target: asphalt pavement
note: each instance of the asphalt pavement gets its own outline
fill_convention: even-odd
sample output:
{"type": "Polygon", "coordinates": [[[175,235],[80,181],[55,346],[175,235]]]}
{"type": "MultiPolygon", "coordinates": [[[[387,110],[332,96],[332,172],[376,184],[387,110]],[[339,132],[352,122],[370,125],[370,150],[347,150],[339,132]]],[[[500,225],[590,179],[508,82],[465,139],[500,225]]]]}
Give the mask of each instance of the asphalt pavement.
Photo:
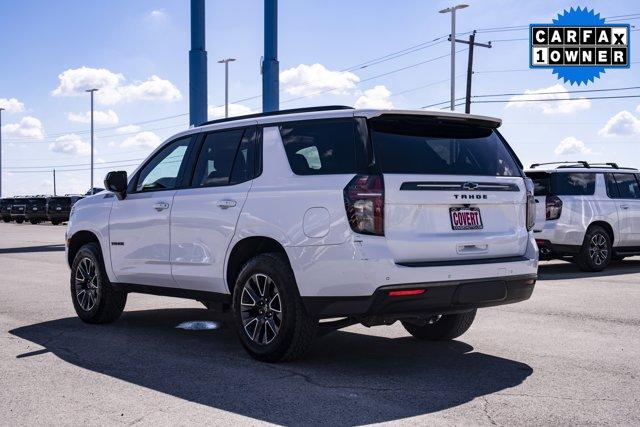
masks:
{"type": "Polygon", "coordinates": [[[581,273],[574,265],[563,262],[542,263],[539,281],[529,302],[480,310],[471,330],[454,342],[428,343],[412,339],[398,323],[388,327],[351,327],[318,339],[306,360],[284,364],[265,364],[254,361],[244,353],[227,317],[211,313],[195,301],[131,294],[124,314],[117,322],[107,325],[86,325],[76,318],[70,299],[69,272],[64,257],[64,226],[0,224],[0,425],[100,425],[283,424],[287,425],[316,424],[345,425],[378,423],[448,425],[484,425],[613,424],[640,425],[640,257],[616,263],[603,273],[581,273]],[[188,320],[211,320],[221,326],[217,329],[192,331],[175,328],[188,320]]]}

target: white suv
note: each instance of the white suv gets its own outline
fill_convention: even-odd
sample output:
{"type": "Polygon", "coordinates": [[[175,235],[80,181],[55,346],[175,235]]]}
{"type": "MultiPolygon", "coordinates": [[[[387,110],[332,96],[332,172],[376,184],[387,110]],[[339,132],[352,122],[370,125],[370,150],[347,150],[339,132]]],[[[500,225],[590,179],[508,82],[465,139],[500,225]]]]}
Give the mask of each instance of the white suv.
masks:
{"type": "Polygon", "coordinates": [[[537,207],[534,234],[543,260],[556,258],[573,260],[584,271],[600,271],[607,267],[611,260],[620,260],[626,256],[640,254],[640,192],[638,170],[618,167],[615,163],[595,164],[581,161],[535,164],[525,174],[534,181],[537,207]]]}
{"type": "Polygon", "coordinates": [[[318,333],[358,323],[370,326],[401,321],[410,334],[423,339],[452,339],[467,331],[478,308],[522,301],[530,298],[536,281],[538,253],[531,231],[534,216],[533,183],[526,179],[519,161],[496,129],[500,119],[442,112],[357,110],[346,107],[319,107],[217,120],[178,134],[159,146],[128,180],[125,172],[110,172],[105,179],[106,192],[87,198],[74,205],[67,236],[67,254],[71,272],[71,292],[74,306],[81,319],[92,324],[113,321],[122,313],[128,291],[191,298],[221,309],[231,308],[241,343],[254,358],[267,361],[289,360],[301,356],[318,333]]]}

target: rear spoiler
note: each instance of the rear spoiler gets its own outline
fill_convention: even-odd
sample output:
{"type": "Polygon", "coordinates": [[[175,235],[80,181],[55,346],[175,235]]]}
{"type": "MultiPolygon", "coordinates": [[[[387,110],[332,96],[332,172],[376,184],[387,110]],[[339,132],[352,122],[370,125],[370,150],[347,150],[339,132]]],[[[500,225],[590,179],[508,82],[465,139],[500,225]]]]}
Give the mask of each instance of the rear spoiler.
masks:
{"type": "Polygon", "coordinates": [[[502,120],[494,117],[468,114],[454,113],[439,111],[402,110],[361,110],[356,112],[355,116],[363,116],[369,119],[380,117],[384,117],[403,116],[403,117],[412,116],[421,117],[427,119],[431,119],[435,121],[448,122],[456,122],[481,126],[495,129],[501,126],[502,120]]]}

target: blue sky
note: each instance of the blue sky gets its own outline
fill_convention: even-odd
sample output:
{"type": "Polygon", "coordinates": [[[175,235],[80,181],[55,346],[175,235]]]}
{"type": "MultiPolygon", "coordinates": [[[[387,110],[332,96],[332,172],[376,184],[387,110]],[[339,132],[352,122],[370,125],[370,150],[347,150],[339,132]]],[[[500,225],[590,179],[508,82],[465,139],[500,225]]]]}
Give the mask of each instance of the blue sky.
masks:
{"type": "MultiPolygon", "coordinates": [[[[100,87],[96,100],[96,182],[100,183],[108,169],[133,169],[157,144],[188,125],[189,1],[154,1],[72,1],[0,0],[0,27],[3,33],[0,67],[0,103],[8,110],[3,112],[3,195],[53,193],[50,166],[57,166],[58,193],[87,191],[89,184],[88,123],[89,97],[82,91],[89,85],[100,87]]],[[[323,0],[279,0],[279,55],[281,75],[281,108],[336,104],[376,107],[416,108],[449,100],[449,57],[415,65],[449,53],[447,42],[424,44],[451,32],[449,16],[436,13],[451,3],[443,1],[323,0]],[[358,64],[418,45],[409,53],[362,68],[358,64]]],[[[481,104],[474,104],[471,112],[503,118],[502,132],[525,163],[559,160],[615,161],[630,166],[640,166],[640,98],[623,99],[481,104]]],[[[231,64],[230,97],[232,101],[261,95],[259,65],[262,47],[262,0],[207,0],[207,37],[210,118],[222,113],[223,93],[223,67],[215,61],[229,56],[239,59],[231,64]]],[[[553,92],[586,88],[563,84],[548,70],[529,70],[526,29],[480,33],[477,41],[494,41],[492,50],[477,48],[474,63],[473,94],[553,92]]],[[[460,34],[475,29],[525,25],[535,22],[548,22],[566,7],[586,6],[606,17],[640,13],[638,1],[545,1],[469,0],[470,7],[458,12],[457,29],[460,34]]],[[[609,70],[587,90],[637,86],[639,82],[637,31],[632,32],[631,69],[609,70]]],[[[464,96],[467,52],[457,53],[457,96],[464,96]]],[[[260,97],[232,104],[231,113],[260,112],[260,97]]],[[[565,98],[603,94],[565,94],[550,96],[565,98]]],[[[640,15],[619,22],[640,25],[640,15]]],[[[625,91],[625,95],[640,94],[640,90],[625,91]]]]}

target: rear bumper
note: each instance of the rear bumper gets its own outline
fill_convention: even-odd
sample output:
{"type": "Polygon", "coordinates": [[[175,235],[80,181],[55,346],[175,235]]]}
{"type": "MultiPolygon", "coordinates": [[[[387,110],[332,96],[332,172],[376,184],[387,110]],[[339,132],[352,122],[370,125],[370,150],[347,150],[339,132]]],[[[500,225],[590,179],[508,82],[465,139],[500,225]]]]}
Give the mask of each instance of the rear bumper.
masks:
{"type": "Polygon", "coordinates": [[[47,212],[47,217],[49,220],[60,221],[68,221],[69,219],[69,212],[49,212],[48,214],[47,212]]]}
{"type": "Polygon", "coordinates": [[[537,276],[532,274],[523,276],[497,277],[479,280],[467,280],[438,283],[418,283],[402,285],[384,286],[377,289],[372,296],[364,297],[302,297],[305,308],[310,315],[320,318],[343,317],[366,317],[407,318],[432,314],[443,314],[467,311],[473,309],[515,303],[529,299],[533,291],[537,276]],[[424,290],[423,294],[404,296],[390,296],[389,292],[398,290],[424,290]]]}
{"type": "Polygon", "coordinates": [[[43,212],[27,212],[25,215],[25,219],[28,220],[46,221],[47,219],[47,215],[43,212]]]}

